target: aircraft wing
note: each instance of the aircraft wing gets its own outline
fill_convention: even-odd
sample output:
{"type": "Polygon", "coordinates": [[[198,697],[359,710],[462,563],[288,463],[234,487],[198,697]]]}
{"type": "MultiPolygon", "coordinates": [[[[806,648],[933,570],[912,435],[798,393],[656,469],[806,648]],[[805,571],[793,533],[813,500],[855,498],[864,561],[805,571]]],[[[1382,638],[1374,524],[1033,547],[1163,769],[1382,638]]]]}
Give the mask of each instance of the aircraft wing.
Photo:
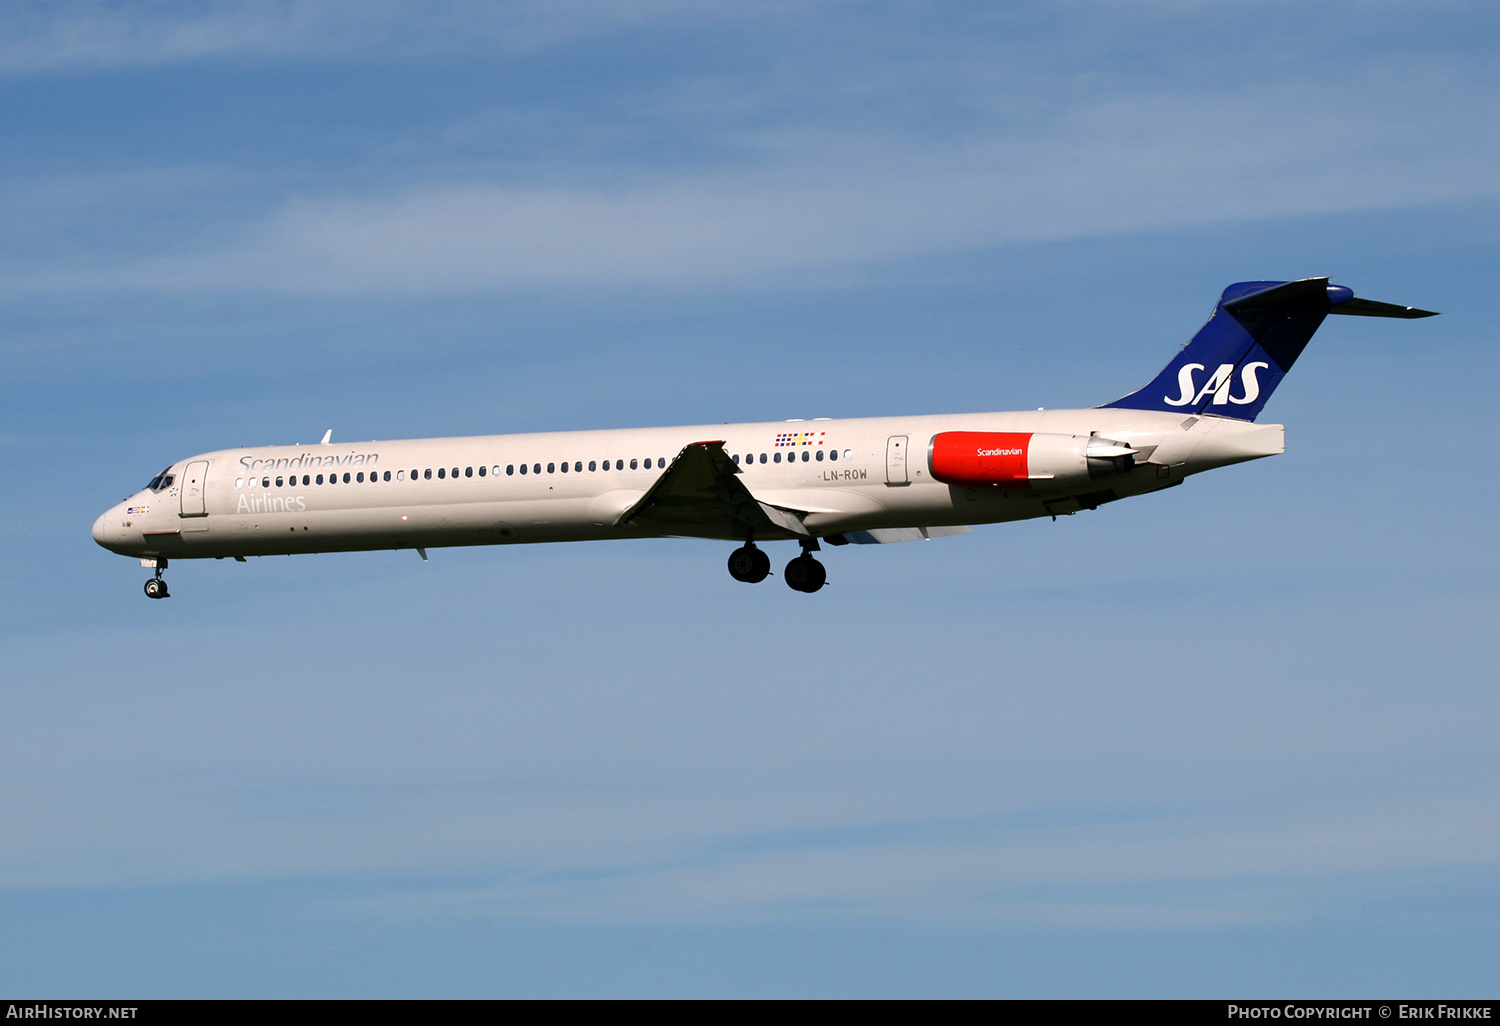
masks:
{"type": "Polygon", "coordinates": [[[810,534],[801,521],[806,512],[765,503],[756,499],[740,479],[741,470],[725,452],[722,441],[702,441],[687,445],[646,493],[615,521],[622,526],[638,519],[666,526],[679,525],[684,528],[721,524],[728,520],[737,520],[754,528],[773,527],[805,538],[810,534]]]}

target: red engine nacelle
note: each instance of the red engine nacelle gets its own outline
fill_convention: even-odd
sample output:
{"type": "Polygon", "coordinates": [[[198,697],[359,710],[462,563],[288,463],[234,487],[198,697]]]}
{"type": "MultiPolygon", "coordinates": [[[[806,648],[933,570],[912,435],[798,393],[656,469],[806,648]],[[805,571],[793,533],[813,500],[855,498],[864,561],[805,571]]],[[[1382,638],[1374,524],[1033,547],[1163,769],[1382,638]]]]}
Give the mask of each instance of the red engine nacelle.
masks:
{"type": "Polygon", "coordinates": [[[1013,489],[1066,490],[1099,478],[1131,470],[1136,450],[1120,442],[1095,436],[1012,432],[945,432],[935,435],[929,446],[929,469],[935,480],[951,485],[1013,489]]]}

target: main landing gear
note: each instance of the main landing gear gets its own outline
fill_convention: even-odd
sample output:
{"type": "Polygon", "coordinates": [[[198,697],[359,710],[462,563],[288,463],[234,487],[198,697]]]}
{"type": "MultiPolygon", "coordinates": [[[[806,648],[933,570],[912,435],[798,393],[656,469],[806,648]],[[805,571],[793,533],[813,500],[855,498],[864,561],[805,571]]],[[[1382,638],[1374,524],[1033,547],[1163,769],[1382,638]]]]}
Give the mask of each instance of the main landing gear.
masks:
{"type": "MultiPolygon", "coordinates": [[[[826,582],[826,567],[810,554],[820,548],[815,538],[801,541],[803,552],[788,563],[783,574],[787,584],[795,591],[810,593],[820,590],[826,582]]],[[[760,583],[770,574],[770,558],[754,544],[753,539],[746,541],[745,545],[733,551],[728,560],[729,573],[735,580],[747,583],[760,583]]]]}
{"type": "Polygon", "coordinates": [[[810,554],[818,548],[817,541],[814,539],[803,543],[803,553],[790,561],[783,571],[785,582],[794,590],[806,593],[814,593],[821,589],[826,582],[826,567],[810,554]]]}
{"type": "Polygon", "coordinates": [[[167,560],[163,558],[158,558],[155,569],[155,576],[146,582],[144,588],[145,594],[151,599],[161,599],[170,597],[166,583],[162,576],[164,570],[167,566],[167,560]]]}
{"type": "Polygon", "coordinates": [[[728,571],[735,580],[746,583],[760,583],[770,574],[770,560],[764,551],[757,548],[752,540],[748,540],[743,547],[733,550],[728,561],[728,571]]]}

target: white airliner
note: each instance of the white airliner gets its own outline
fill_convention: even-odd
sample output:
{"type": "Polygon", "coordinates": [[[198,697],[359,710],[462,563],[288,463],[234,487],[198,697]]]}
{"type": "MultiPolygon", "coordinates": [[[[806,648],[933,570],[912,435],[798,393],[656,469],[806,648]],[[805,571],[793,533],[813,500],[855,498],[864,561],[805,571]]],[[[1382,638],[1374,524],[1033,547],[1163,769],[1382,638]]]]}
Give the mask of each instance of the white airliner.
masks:
{"type": "Polygon", "coordinates": [[[1284,428],[1253,421],[1328,313],[1407,318],[1432,316],[1428,311],[1363,300],[1323,277],[1289,282],[1242,282],[1225,289],[1209,321],[1149,385],[1097,408],[507,435],[335,444],[259,447],[204,453],[172,464],[135,495],[99,516],[92,533],[99,545],[156,569],[144,589],[151,598],[169,597],[162,573],[170,560],[405,548],[422,554],[434,547],[672,536],[737,541],[727,563],[733,579],[754,584],[767,578],[772,563],[757,542],[795,540],[802,551],[786,565],[782,577],[796,591],[815,592],[825,584],[825,567],[811,554],[829,545],[882,543],[965,533],[974,525],[1073,513],[1119,499],[1175,486],[1194,473],[1283,452],[1284,428]]]}

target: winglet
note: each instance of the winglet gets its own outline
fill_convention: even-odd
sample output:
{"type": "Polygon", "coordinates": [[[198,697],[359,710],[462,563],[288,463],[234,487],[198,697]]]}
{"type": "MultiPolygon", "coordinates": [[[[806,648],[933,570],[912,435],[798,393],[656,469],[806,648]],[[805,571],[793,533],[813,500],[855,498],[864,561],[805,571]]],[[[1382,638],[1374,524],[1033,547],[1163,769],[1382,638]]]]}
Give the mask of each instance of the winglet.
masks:
{"type": "Polygon", "coordinates": [[[325,433],[320,443],[323,445],[330,445],[331,441],[332,429],[330,428],[325,433]]]}

